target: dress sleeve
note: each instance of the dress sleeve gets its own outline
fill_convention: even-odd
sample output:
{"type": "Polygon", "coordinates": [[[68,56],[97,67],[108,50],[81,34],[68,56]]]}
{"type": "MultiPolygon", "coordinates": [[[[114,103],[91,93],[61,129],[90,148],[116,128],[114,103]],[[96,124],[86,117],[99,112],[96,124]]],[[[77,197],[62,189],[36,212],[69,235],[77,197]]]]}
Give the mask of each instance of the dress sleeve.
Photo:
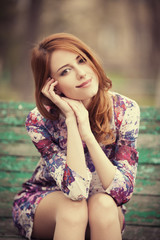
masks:
{"type": "Polygon", "coordinates": [[[44,163],[43,166],[43,176],[40,177],[45,181],[49,181],[51,185],[56,183],[60,190],[69,198],[73,200],[80,200],[88,197],[91,178],[91,174],[88,168],[87,169],[88,175],[86,179],[85,179],[78,174],[69,167],[66,162],[66,149],[62,149],[58,143],[58,141],[50,134],[45,125],[43,118],[31,111],[26,120],[26,127],[29,135],[32,141],[40,153],[44,163]]]}
{"type": "Polygon", "coordinates": [[[119,130],[119,134],[118,139],[115,150],[115,158],[113,159],[113,163],[116,167],[116,171],[115,176],[109,187],[106,189],[106,193],[107,193],[112,196],[115,201],[117,204],[119,206],[129,201],[133,193],[133,191],[137,169],[138,161],[138,153],[136,149],[137,146],[136,146],[139,129],[140,112],[139,107],[136,102],[132,102],[131,106],[127,107],[119,130]]]}

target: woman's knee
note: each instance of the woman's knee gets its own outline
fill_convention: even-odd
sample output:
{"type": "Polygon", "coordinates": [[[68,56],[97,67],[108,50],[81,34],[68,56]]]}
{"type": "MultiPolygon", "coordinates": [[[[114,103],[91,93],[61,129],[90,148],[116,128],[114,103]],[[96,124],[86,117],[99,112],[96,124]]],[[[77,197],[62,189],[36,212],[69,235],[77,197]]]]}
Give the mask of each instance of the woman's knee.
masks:
{"type": "Polygon", "coordinates": [[[62,206],[61,207],[57,213],[56,220],[56,222],[62,222],[71,226],[71,225],[75,225],[79,224],[80,225],[85,225],[86,227],[88,220],[88,210],[86,200],[76,201],[72,201],[74,200],[67,199],[64,205],[62,206]]]}
{"type": "Polygon", "coordinates": [[[96,224],[97,226],[106,227],[107,225],[114,224],[114,222],[118,220],[118,209],[116,204],[112,198],[108,195],[101,193],[93,195],[89,200],[88,203],[89,217],[89,221],[90,225],[94,225],[96,224]]]}

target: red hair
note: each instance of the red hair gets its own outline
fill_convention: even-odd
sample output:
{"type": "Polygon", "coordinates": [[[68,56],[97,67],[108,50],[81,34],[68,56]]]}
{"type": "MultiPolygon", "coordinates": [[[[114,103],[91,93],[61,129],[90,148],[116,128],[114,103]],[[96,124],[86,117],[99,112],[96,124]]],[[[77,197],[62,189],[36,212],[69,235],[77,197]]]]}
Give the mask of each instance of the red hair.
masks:
{"type": "Polygon", "coordinates": [[[88,46],[79,39],[71,34],[63,33],[57,33],[49,36],[42,41],[33,49],[32,53],[31,64],[35,82],[35,96],[37,108],[44,117],[51,120],[55,120],[59,118],[60,110],[57,106],[53,104],[50,100],[43,95],[41,91],[46,81],[50,75],[50,57],[53,52],[58,49],[66,50],[77,53],[84,57],[89,63],[92,68],[97,75],[99,80],[99,89],[97,93],[93,98],[88,108],[89,113],[89,117],[92,131],[96,137],[97,141],[106,144],[111,144],[114,140],[114,136],[112,131],[110,127],[110,123],[112,116],[112,111],[111,100],[108,91],[112,86],[112,83],[110,79],[108,79],[101,66],[100,62],[95,55],[88,46]],[[52,113],[46,110],[45,105],[50,105],[53,109],[52,113]]]}

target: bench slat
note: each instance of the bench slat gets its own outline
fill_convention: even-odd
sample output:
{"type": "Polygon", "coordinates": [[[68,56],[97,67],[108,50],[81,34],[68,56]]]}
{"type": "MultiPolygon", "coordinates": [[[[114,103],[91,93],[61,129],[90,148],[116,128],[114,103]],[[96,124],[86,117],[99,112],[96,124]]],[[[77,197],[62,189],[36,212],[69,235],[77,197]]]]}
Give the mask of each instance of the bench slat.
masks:
{"type": "Polygon", "coordinates": [[[1,101],[0,104],[0,109],[4,110],[8,110],[9,109],[23,111],[21,110],[25,111],[23,110],[29,110],[29,111],[35,107],[35,103],[25,102],[11,102],[13,101],[5,102],[1,101]]]}
{"type": "Polygon", "coordinates": [[[139,165],[142,164],[160,164],[160,149],[157,145],[157,148],[147,148],[147,145],[146,148],[138,146],[140,147],[138,147],[139,153],[139,165]]]}
{"type": "Polygon", "coordinates": [[[3,238],[8,240],[11,239],[19,239],[19,240],[23,239],[23,240],[25,239],[21,237],[18,232],[17,228],[15,227],[13,222],[11,218],[6,218],[4,219],[0,218],[0,239],[4,239],[3,238]]]}
{"type": "Polygon", "coordinates": [[[137,179],[141,179],[154,180],[160,180],[160,165],[153,165],[150,164],[146,165],[140,165],[138,166],[137,175],[137,179]]]}
{"type": "Polygon", "coordinates": [[[5,171],[16,172],[33,172],[33,170],[36,166],[40,158],[39,156],[35,157],[15,156],[4,155],[1,155],[0,158],[0,171],[2,171],[7,172],[5,171]]]}
{"type": "Polygon", "coordinates": [[[155,226],[160,226],[160,210],[159,206],[160,200],[160,196],[157,197],[149,195],[147,196],[137,195],[133,195],[132,199],[127,203],[127,209],[126,220],[128,224],[146,225],[155,226]]]}
{"type": "Polygon", "coordinates": [[[160,150],[160,134],[158,135],[144,134],[140,134],[138,138],[137,144],[138,148],[149,148],[153,149],[156,148],[160,150]]]}
{"type": "Polygon", "coordinates": [[[145,179],[136,179],[136,184],[134,192],[138,194],[155,195],[160,195],[160,181],[149,180],[145,179]]]}
{"type": "Polygon", "coordinates": [[[22,156],[35,156],[33,157],[37,156],[41,156],[40,155],[38,151],[33,145],[32,143],[23,143],[19,142],[21,143],[11,143],[13,144],[1,143],[0,146],[0,151],[1,155],[5,155],[22,156]]]}
{"type": "Polygon", "coordinates": [[[123,240],[154,240],[152,239],[157,240],[159,240],[160,238],[160,228],[158,227],[153,227],[155,228],[151,227],[147,226],[148,227],[144,226],[140,226],[134,225],[136,226],[132,225],[127,225],[125,229],[124,235],[123,236],[123,240]]]}
{"type": "Polygon", "coordinates": [[[26,142],[31,142],[31,140],[25,128],[26,127],[13,127],[9,126],[5,127],[0,126],[0,142],[5,142],[11,144],[13,142],[20,141],[24,142],[28,141],[26,142]]]}
{"type": "Polygon", "coordinates": [[[160,124],[157,120],[157,122],[151,121],[153,122],[141,122],[139,130],[140,134],[142,133],[159,134],[160,132],[160,124]]]}
{"type": "Polygon", "coordinates": [[[152,121],[150,122],[156,121],[160,121],[160,108],[150,107],[142,107],[140,108],[141,114],[140,113],[141,117],[141,121],[152,121]]]}

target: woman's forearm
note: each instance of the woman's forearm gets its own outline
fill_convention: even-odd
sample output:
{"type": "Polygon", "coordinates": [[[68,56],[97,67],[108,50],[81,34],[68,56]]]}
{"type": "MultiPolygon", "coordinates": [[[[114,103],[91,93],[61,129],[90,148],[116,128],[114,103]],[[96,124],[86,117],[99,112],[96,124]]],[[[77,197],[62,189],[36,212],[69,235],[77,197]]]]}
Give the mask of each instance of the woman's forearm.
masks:
{"type": "Polygon", "coordinates": [[[69,167],[77,173],[84,178],[88,177],[87,176],[87,171],[84,152],[82,141],[79,132],[77,124],[76,119],[75,117],[70,117],[66,119],[67,131],[67,163],[69,167]]]}
{"type": "Polygon", "coordinates": [[[101,148],[99,144],[95,138],[93,134],[86,140],[86,144],[88,148],[89,152],[95,167],[98,175],[102,183],[104,189],[107,189],[110,184],[114,178],[116,169],[115,168],[115,167],[106,156],[102,149],[101,148]]]}

